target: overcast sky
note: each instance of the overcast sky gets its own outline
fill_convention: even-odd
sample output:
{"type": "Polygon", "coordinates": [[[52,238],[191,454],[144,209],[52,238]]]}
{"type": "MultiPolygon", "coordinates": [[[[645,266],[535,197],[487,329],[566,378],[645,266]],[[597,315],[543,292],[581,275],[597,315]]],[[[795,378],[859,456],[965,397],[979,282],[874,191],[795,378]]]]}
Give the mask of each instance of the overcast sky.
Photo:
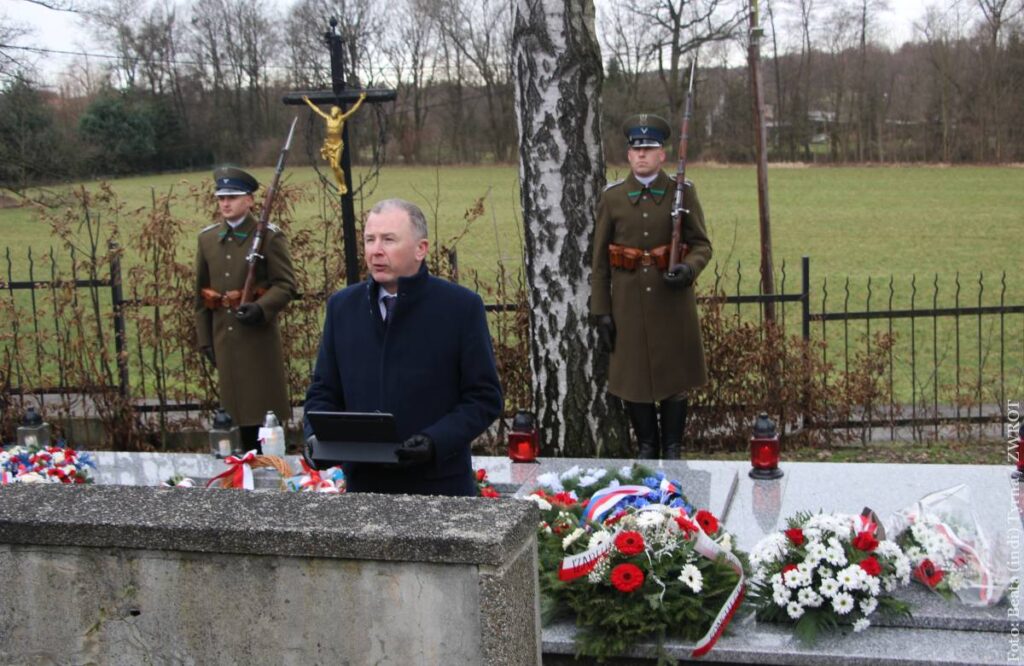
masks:
{"type": "MultiPolygon", "coordinates": [[[[33,30],[32,34],[19,40],[18,45],[54,50],[71,51],[83,51],[93,53],[111,53],[112,49],[94,44],[81,26],[76,14],[54,11],[24,0],[0,0],[0,14],[24,24],[33,30]]],[[[913,22],[920,18],[926,3],[919,0],[887,0],[891,10],[884,13],[879,22],[889,34],[888,44],[897,45],[913,37],[913,22]]],[[[50,53],[33,56],[46,83],[51,84],[56,82],[57,75],[81,56],[50,53]]],[[[597,0],[599,5],[612,0],[597,0]]]]}

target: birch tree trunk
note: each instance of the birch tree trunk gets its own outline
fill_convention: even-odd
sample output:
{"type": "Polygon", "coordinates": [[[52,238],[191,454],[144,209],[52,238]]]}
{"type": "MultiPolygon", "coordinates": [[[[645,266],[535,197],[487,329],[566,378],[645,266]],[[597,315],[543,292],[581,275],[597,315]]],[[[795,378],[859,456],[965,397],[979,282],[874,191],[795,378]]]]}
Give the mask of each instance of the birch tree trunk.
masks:
{"type": "Polygon", "coordinates": [[[605,183],[605,168],[600,129],[600,92],[603,74],[600,50],[594,29],[594,0],[516,0],[513,47],[517,126],[520,139],[521,196],[525,233],[526,267],[531,312],[530,329],[534,405],[546,454],[573,456],[615,456],[626,452],[628,430],[619,402],[606,393],[607,353],[598,351],[596,334],[588,319],[591,243],[597,199],[605,183]]]}

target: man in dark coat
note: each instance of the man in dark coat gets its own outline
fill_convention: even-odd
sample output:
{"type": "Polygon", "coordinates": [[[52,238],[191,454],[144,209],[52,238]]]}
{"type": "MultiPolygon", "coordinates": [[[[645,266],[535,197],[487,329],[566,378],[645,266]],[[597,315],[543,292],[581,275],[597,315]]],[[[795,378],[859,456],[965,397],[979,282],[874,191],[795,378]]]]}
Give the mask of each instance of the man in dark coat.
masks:
{"type": "Polygon", "coordinates": [[[251,253],[257,222],[251,212],[258,183],[250,174],[237,168],[225,167],[214,171],[218,204],[223,220],[200,231],[196,264],[196,294],[195,311],[198,347],[217,370],[221,404],[240,428],[245,449],[260,449],[256,436],[267,412],[273,411],[282,424],[291,418],[283,349],[277,317],[295,295],[295,283],[287,238],[277,226],[268,223],[262,254],[256,265],[256,299],[243,305],[238,301],[248,273],[247,256],[251,253]]]}
{"type": "MultiPolygon", "coordinates": [[[[502,413],[502,396],[482,300],[474,292],[428,274],[424,260],[428,252],[427,225],[421,209],[404,200],[392,199],[379,202],[370,211],[364,229],[364,249],[370,279],[334,294],[328,300],[324,331],[312,380],[306,396],[305,411],[384,412],[394,414],[399,440],[398,465],[347,462],[343,466],[350,491],[448,495],[476,495],[476,486],[471,464],[470,444],[502,413]]],[[[307,459],[316,440],[306,419],[307,459]]]]}
{"type": "Polygon", "coordinates": [[[640,458],[679,458],[687,413],[687,392],[706,383],[707,375],[693,284],[713,253],[705,228],[702,209],[692,182],[686,181],[681,239],[688,249],[680,264],[667,266],[667,256],[672,234],[672,209],[677,184],[661,168],[667,157],[663,146],[671,131],[666,120],[652,114],[640,114],[627,119],[623,126],[631,172],[625,180],[609,184],[599,201],[592,255],[591,309],[601,341],[610,351],[608,392],[624,400],[638,441],[640,458]]]}

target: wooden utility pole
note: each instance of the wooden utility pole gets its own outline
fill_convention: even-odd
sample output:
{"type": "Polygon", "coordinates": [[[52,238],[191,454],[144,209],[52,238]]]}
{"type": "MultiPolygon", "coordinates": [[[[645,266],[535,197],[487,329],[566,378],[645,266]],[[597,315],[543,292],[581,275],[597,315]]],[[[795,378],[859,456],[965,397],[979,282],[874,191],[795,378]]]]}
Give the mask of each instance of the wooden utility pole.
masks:
{"type": "MultiPolygon", "coordinates": [[[[752,98],[756,157],[761,259],[760,266],[762,294],[771,295],[775,294],[769,208],[767,173],[767,147],[766,126],[764,116],[764,95],[760,67],[760,40],[764,32],[759,26],[758,0],[751,0],[750,27],[748,53],[748,61],[752,98]]],[[[765,321],[774,324],[776,320],[774,302],[767,300],[764,304],[765,321]]]]}

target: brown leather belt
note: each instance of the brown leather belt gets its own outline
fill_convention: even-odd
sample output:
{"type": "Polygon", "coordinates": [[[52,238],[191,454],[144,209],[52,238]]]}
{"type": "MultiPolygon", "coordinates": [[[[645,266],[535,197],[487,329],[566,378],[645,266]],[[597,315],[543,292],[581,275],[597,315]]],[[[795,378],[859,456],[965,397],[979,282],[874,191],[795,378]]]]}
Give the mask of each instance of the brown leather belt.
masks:
{"type": "Polygon", "coordinates": [[[658,246],[649,250],[613,244],[608,244],[609,264],[614,268],[632,271],[640,267],[656,266],[661,271],[667,270],[669,261],[670,245],[658,246]]]}
{"type": "MultiPolygon", "coordinates": [[[[200,292],[204,307],[211,310],[215,310],[220,308],[231,309],[237,309],[241,303],[242,290],[231,290],[222,294],[210,288],[203,288],[200,292]]],[[[253,300],[258,300],[267,290],[263,288],[256,288],[253,293],[253,300]]]]}

